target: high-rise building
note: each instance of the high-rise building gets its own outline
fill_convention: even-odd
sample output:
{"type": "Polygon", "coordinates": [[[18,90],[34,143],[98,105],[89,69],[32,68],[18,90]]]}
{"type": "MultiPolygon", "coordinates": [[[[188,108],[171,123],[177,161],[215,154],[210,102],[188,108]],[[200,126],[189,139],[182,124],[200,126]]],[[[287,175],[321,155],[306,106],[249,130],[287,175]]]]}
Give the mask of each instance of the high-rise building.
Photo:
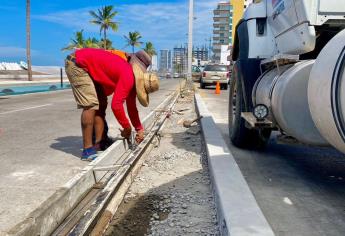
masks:
{"type": "Polygon", "coordinates": [[[182,74],[186,72],[187,66],[187,60],[188,56],[187,55],[188,50],[186,47],[182,47],[175,47],[173,50],[173,68],[174,72],[182,74]]]}
{"type": "Polygon", "coordinates": [[[172,67],[171,56],[171,50],[165,49],[164,50],[160,50],[159,61],[159,71],[162,72],[167,72],[171,71],[172,67]]]}
{"type": "Polygon", "coordinates": [[[208,61],[208,50],[206,46],[202,47],[193,47],[193,58],[197,60],[204,61],[208,61]]]}
{"type": "MultiPolygon", "coordinates": [[[[173,50],[173,71],[181,74],[186,72],[187,68],[188,48],[185,46],[181,46],[179,47],[175,47],[173,50]]],[[[202,47],[193,47],[193,59],[196,65],[199,61],[208,61],[209,57],[207,45],[202,47]]]]}
{"type": "Polygon", "coordinates": [[[158,59],[157,55],[153,55],[152,57],[152,61],[151,70],[154,71],[158,71],[158,59]]]}
{"type": "Polygon", "coordinates": [[[221,2],[217,4],[217,8],[214,10],[213,25],[213,60],[218,63],[220,63],[221,53],[221,49],[223,45],[230,46],[231,43],[232,45],[232,22],[233,6],[229,3],[231,2],[221,2]]]}

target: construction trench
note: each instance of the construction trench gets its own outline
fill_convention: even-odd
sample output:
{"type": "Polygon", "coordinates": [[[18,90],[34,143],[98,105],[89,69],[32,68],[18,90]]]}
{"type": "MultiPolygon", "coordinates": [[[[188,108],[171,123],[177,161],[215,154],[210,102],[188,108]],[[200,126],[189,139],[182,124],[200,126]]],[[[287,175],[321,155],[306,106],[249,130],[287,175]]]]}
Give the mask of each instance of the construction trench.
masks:
{"type": "MultiPolygon", "coordinates": [[[[201,130],[198,122],[199,118],[195,110],[193,84],[188,84],[166,109],[156,110],[156,117],[164,117],[163,121],[157,121],[145,139],[150,139],[144,152],[138,154],[131,167],[130,171],[123,176],[123,180],[119,182],[111,198],[105,202],[104,197],[96,198],[94,206],[90,205],[83,210],[84,214],[77,222],[62,224],[54,234],[59,235],[137,235],[218,235],[217,218],[208,171],[205,147],[202,143],[201,130]],[[85,216],[99,206],[103,205],[94,223],[88,224],[90,218],[85,216]]],[[[120,169],[114,166],[114,174],[109,181],[115,178],[120,169]]],[[[136,153],[140,147],[136,147],[132,153],[136,153]]],[[[78,213],[69,218],[78,218],[78,213]]],[[[102,171],[110,167],[101,167],[102,171]]]]}
{"type": "Polygon", "coordinates": [[[201,117],[196,112],[194,97],[194,87],[192,83],[182,82],[178,89],[174,92],[143,121],[146,129],[146,137],[142,143],[132,148],[124,141],[118,141],[109,148],[95,161],[90,163],[83,171],[68,182],[39,208],[29,215],[27,219],[19,224],[11,231],[9,235],[180,235],[219,235],[216,210],[208,169],[206,146],[203,142],[200,124],[201,117]]]}
{"type": "Polygon", "coordinates": [[[197,117],[194,104],[194,90],[187,90],[177,100],[175,105],[158,134],[159,139],[154,140],[156,145],[143,162],[141,169],[129,189],[115,214],[105,234],[106,235],[209,235],[218,235],[215,206],[210,184],[205,147],[202,143],[200,125],[196,122],[189,124],[197,117]]]}

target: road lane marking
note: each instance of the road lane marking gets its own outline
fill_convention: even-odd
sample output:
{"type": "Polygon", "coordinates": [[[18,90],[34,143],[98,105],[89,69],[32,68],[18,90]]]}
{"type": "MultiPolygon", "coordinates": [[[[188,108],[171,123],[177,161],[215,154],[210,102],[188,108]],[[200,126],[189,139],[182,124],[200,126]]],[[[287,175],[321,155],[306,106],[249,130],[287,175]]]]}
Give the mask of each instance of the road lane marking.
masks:
{"type": "Polygon", "coordinates": [[[286,196],[283,200],[285,204],[286,203],[288,205],[293,205],[292,201],[287,197],[286,196]]]}
{"type": "Polygon", "coordinates": [[[48,106],[50,106],[53,104],[45,104],[43,105],[30,107],[14,110],[0,113],[0,115],[14,113],[16,112],[28,110],[35,109],[48,106]]]}

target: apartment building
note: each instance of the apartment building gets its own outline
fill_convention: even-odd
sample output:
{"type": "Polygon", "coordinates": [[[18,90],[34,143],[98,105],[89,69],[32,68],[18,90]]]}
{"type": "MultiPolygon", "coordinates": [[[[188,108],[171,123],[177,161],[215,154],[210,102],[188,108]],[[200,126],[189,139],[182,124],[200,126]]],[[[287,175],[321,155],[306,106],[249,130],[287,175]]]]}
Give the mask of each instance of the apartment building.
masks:
{"type": "Polygon", "coordinates": [[[162,72],[170,72],[172,68],[172,63],[171,50],[165,49],[161,50],[160,49],[159,60],[159,71],[162,72]]]}
{"type": "Polygon", "coordinates": [[[212,12],[214,13],[213,22],[213,61],[217,63],[220,63],[222,48],[222,46],[228,46],[233,43],[232,42],[232,22],[233,6],[229,3],[231,2],[220,2],[219,4],[218,2],[216,9],[212,12]]]}

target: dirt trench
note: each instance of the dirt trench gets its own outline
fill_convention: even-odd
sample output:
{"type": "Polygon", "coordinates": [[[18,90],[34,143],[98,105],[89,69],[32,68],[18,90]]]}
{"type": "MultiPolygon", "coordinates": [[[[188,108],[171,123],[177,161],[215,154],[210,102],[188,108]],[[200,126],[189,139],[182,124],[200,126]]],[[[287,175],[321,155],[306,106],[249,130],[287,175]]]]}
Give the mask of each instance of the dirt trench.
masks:
{"type": "Polygon", "coordinates": [[[206,154],[200,131],[200,126],[197,122],[189,128],[183,127],[183,121],[192,120],[197,117],[194,104],[194,94],[192,90],[184,91],[184,97],[178,99],[173,112],[160,133],[160,139],[159,143],[146,160],[126,195],[111,223],[105,235],[127,236],[156,235],[219,235],[215,206],[208,171],[206,154]]]}

